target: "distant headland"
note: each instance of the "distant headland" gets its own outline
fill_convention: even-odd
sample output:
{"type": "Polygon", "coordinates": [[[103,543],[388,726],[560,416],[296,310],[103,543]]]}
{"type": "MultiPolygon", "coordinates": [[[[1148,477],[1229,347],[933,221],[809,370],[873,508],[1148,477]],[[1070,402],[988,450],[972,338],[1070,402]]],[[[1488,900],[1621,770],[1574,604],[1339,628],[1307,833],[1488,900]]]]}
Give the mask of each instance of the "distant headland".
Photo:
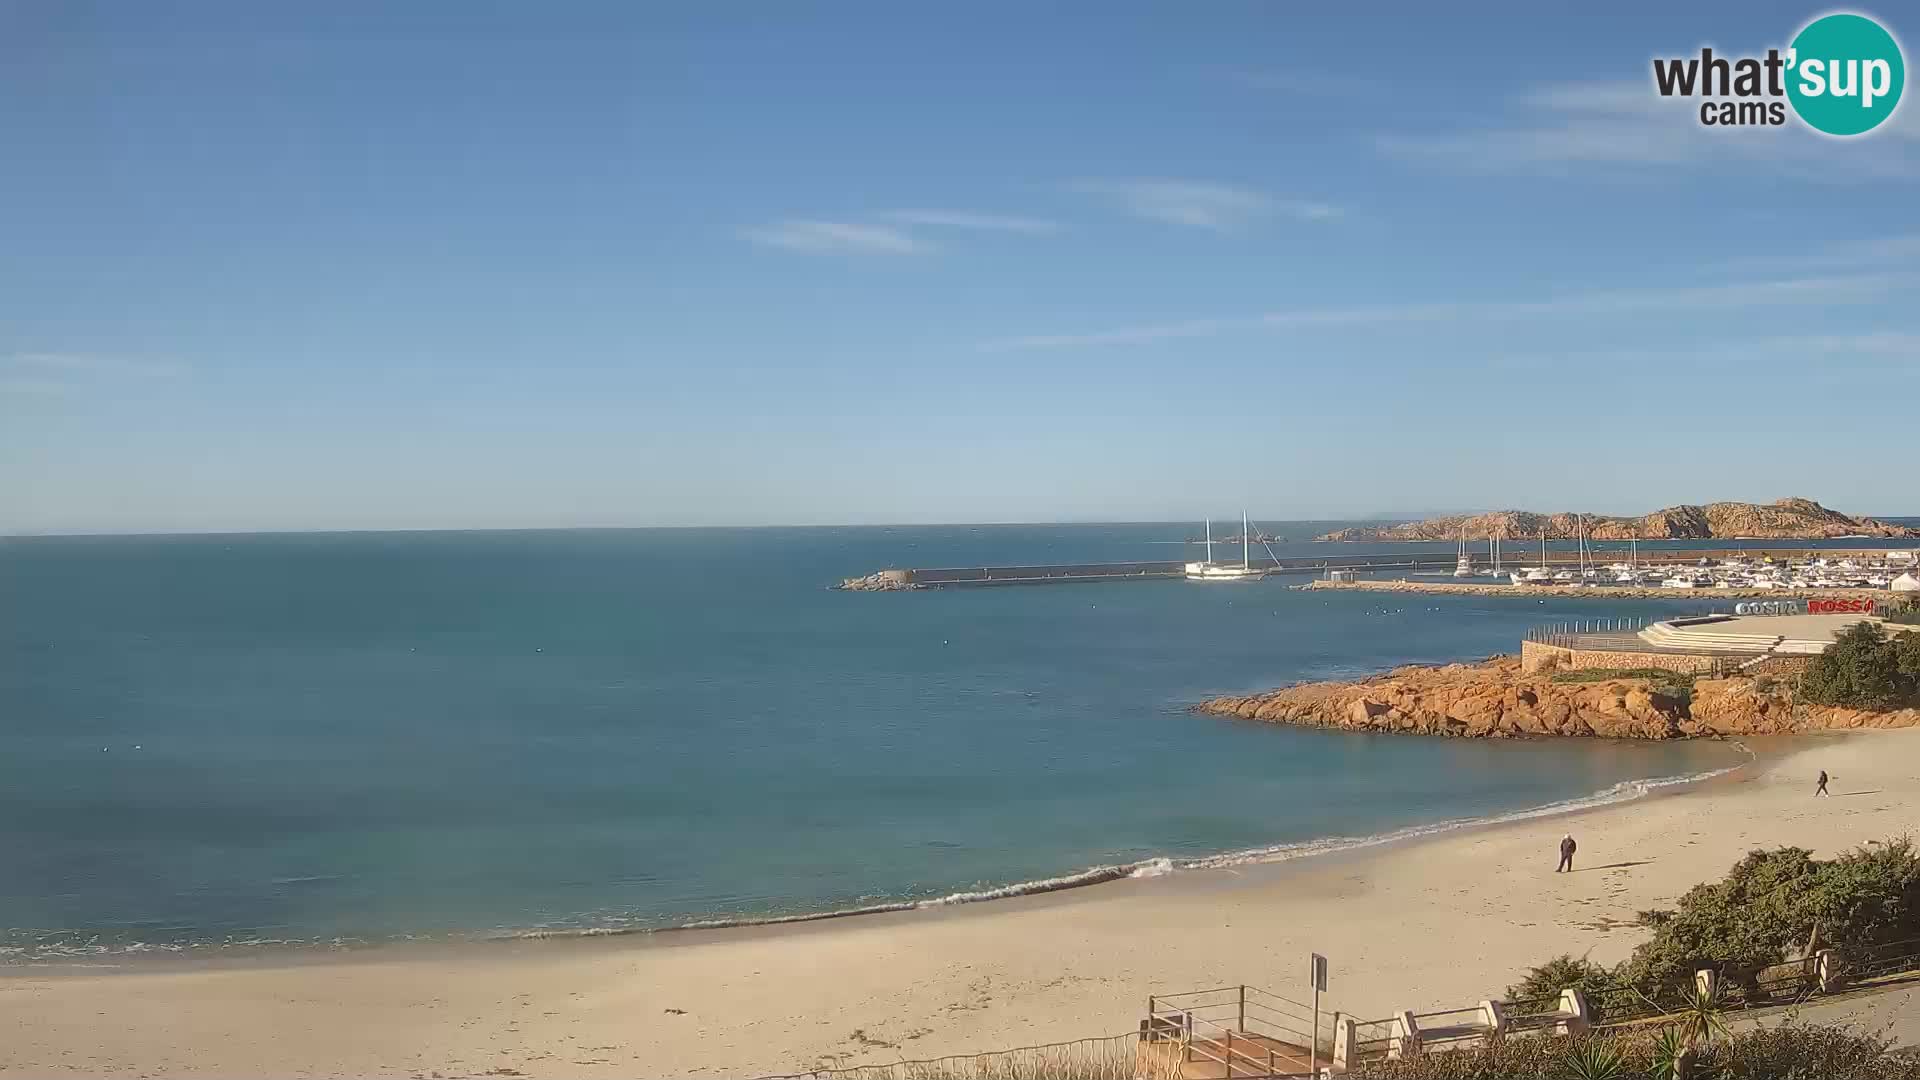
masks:
{"type": "Polygon", "coordinates": [[[1639,517],[1567,513],[1546,514],[1509,510],[1473,515],[1453,515],[1394,525],[1341,529],[1315,538],[1324,541],[1410,541],[1458,539],[1464,531],[1469,538],[1499,537],[1509,540],[1572,538],[1581,527],[1590,540],[1660,539],[1828,539],[1844,537],[1920,538],[1920,530],[1867,517],[1851,517],[1804,498],[1785,498],[1770,504],[1731,502],[1673,506],[1639,517]]]}

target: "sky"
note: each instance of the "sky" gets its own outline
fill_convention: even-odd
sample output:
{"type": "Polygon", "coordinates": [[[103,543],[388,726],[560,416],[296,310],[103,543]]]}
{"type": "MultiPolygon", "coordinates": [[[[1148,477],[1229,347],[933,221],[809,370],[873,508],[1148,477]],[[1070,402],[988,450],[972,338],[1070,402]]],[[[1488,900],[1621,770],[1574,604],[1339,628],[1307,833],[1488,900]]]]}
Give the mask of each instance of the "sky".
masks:
{"type": "MultiPolygon", "coordinates": [[[[1523,5],[1367,7],[1250,3],[152,4],[0,1],[0,533],[1001,521],[1333,518],[1432,508],[1643,512],[1672,503],[1807,495],[1852,513],[1920,514],[1914,467],[1920,405],[1920,105],[1908,103],[1874,135],[1838,141],[1799,127],[1713,130],[1651,89],[1651,57],[1782,48],[1824,6],[1627,3],[1576,16],[1523,5]]],[[[1920,42],[1920,13],[1859,9],[1920,42]]]]}

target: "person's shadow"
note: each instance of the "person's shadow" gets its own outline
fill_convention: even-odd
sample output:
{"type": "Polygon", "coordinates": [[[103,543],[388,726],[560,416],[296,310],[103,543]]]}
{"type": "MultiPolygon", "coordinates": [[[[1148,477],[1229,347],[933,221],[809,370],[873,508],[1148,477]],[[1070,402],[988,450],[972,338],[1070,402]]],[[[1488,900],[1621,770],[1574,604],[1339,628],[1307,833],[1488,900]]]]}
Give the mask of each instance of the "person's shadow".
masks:
{"type": "Polygon", "coordinates": [[[1629,861],[1583,868],[1574,872],[1588,872],[1633,867],[1650,864],[1653,860],[1642,860],[1638,861],[1629,861]]]}

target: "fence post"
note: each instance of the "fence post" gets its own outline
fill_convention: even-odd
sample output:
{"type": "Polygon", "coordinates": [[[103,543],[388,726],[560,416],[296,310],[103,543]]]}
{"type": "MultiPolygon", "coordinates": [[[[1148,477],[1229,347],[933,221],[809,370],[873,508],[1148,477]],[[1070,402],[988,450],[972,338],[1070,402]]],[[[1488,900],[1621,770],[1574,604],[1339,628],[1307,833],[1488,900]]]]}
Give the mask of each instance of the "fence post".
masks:
{"type": "Polygon", "coordinates": [[[1480,1002],[1481,1020],[1488,1029],[1492,1038],[1497,1039],[1504,1037],[1507,1025],[1504,1009],[1500,1001],[1488,999],[1480,1002]]]}
{"type": "Polygon", "coordinates": [[[1818,986],[1821,993],[1832,993],[1840,988],[1842,974],[1839,956],[1831,949],[1821,949],[1816,952],[1816,967],[1818,986]]]}
{"type": "Polygon", "coordinates": [[[1392,1033],[1389,1048],[1389,1057],[1395,1059],[1418,1056],[1421,1052],[1417,1022],[1409,1010],[1401,1010],[1394,1015],[1392,1022],[1392,1033]]]}
{"type": "Polygon", "coordinates": [[[1357,1035],[1355,1021],[1344,1013],[1336,1011],[1333,1020],[1334,1029],[1333,1066],[1337,1072],[1348,1072],[1354,1064],[1354,1047],[1357,1035]]]}
{"type": "Polygon", "coordinates": [[[1238,1000],[1238,1023],[1237,1030],[1246,1031],[1245,1017],[1246,999],[1246,985],[1242,983],[1239,987],[1238,1000]]]}
{"type": "Polygon", "coordinates": [[[1695,987],[1703,998],[1712,999],[1717,991],[1717,972],[1710,969],[1702,969],[1695,972],[1695,987]]]}
{"type": "Polygon", "coordinates": [[[1559,1010],[1564,1016],[1557,1026],[1560,1034],[1573,1035],[1583,1034],[1591,1029],[1591,1011],[1584,991],[1577,987],[1569,987],[1562,990],[1559,1010]]]}

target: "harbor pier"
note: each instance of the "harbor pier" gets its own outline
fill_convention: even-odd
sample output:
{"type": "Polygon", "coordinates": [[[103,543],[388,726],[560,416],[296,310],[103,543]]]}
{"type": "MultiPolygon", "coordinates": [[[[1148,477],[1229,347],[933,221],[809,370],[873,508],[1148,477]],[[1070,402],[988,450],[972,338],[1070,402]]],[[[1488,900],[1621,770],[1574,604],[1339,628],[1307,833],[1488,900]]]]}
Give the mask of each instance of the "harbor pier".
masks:
{"type": "MultiPolygon", "coordinates": [[[[836,588],[852,591],[882,591],[1183,578],[1186,564],[1185,560],[1147,560],[1127,562],[1009,565],[885,569],[841,582],[836,588]]],[[[1338,569],[1361,575],[1397,574],[1452,579],[1462,557],[1453,551],[1400,552],[1249,558],[1248,565],[1269,575],[1322,575],[1338,569]]],[[[1807,560],[1824,556],[1838,558],[1862,555],[1858,549],[1826,549],[1814,545],[1770,546],[1766,548],[1640,550],[1636,556],[1639,566],[1650,568],[1694,566],[1703,558],[1714,564],[1729,559],[1807,560]]],[[[1502,561],[1502,569],[1523,564],[1558,570],[1582,566],[1581,555],[1575,551],[1548,551],[1544,565],[1536,554],[1519,554],[1502,561]]],[[[1459,579],[1462,583],[1485,584],[1494,565],[1485,553],[1464,557],[1475,575],[1459,579]]],[[[1598,559],[1589,551],[1585,564],[1590,565],[1598,559]]]]}

